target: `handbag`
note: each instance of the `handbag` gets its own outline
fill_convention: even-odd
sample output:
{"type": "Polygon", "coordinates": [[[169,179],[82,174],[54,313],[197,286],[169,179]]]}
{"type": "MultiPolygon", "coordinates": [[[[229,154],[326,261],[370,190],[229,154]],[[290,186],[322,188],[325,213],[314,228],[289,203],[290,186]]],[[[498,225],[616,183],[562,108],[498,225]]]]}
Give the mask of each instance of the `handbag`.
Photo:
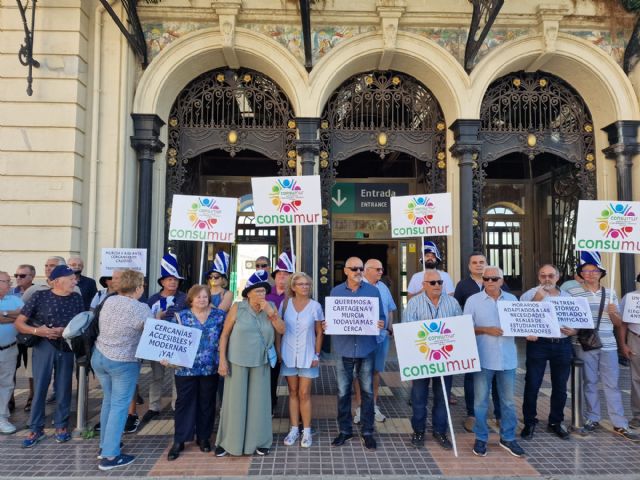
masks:
{"type": "Polygon", "coordinates": [[[269,363],[272,369],[276,366],[277,360],[277,355],[275,347],[273,344],[268,348],[264,338],[260,330],[260,326],[256,317],[256,324],[258,328],[257,330],[262,342],[263,346],[266,350],[269,363]]]}
{"type": "Polygon", "coordinates": [[[581,329],[578,334],[578,341],[584,351],[589,351],[599,349],[603,346],[598,333],[599,328],[604,308],[605,299],[606,295],[604,286],[601,290],[601,299],[597,321],[595,329],[581,329]]]}
{"type": "MultiPolygon", "coordinates": [[[[18,333],[16,336],[16,340],[17,344],[21,345],[27,348],[31,348],[39,344],[42,339],[43,338],[33,334],[18,333]]],[[[42,325],[38,324],[35,324],[29,319],[26,323],[28,326],[36,328],[42,325]]]]}

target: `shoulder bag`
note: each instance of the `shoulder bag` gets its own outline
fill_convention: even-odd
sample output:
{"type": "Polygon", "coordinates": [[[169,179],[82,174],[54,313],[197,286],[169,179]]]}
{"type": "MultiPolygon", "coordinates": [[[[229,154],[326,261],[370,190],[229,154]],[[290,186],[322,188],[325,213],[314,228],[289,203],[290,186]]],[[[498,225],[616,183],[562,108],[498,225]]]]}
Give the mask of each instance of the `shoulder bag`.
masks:
{"type": "Polygon", "coordinates": [[[589,351],[599,349],[603,346],[598,333],[604,308],[606,294],[604,286],[601,289],[601,300],[595,329],[581,329],[578,333],[578,341],[584,351],[589,351]]]}

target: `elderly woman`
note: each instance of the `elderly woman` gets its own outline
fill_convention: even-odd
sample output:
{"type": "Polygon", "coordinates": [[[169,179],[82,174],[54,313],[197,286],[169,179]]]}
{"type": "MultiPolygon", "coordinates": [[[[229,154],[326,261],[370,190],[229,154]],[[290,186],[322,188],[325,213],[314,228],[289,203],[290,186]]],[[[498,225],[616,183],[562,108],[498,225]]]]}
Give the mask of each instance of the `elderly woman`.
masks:
{"type": "Polygon", "coordinates": [[[615,433],[629,440],[638,441],[640,436],[628,430],[629,425],[624,413],[621,391],[618,384],[619,371],[616,339],[614,333],[614,327],[622,327],[622,320],[618,308],[618,300],[615,292],[600,285],[601,280],[607,273],[601,264],[600,255],[596,252],[584,252],[580,252],[580,264],[577,269],[577,273],[584,281],[582,285],[569,289],[568,293],[573,296],[586,298],[590,306],[596,331],[602,347],[585,350],[580,343],[580,332],[578,336],[579,343],[576,348],[576,354],[584,363],[583,377],[585,400],[585,431],[592,432],[598,428],[601,417],[600,395],[597,383],[602,383],[608,413],[615,433]]]}
{"type": "Polygon", "coordinates": [[[122,454],[120,450],[121,438],[125,424],[130,403],[134,393],[140,370],[140,363],[134,355],[144,328],[145,320],[151,316],[151,310],[146,304],[138,301],[144,291],[144,277],[142,273],[126,269],[121,275],[118,287],[118,295],[110,296],[105,300],[99,315],[99,331],[91,361],[92,367],[103,389],[103,399],[100,420],[100,462],[98,468],[104,471],[130,464],[135,460],[134,456],[122,454]]]}
{"type": "Polygon", "coordinates": [[[281,312],[286,328],[285,333],[280,342],[280,352],[283,363],[281,374],[287,378],[289,394],[289,409],[291,430],[284,440],[285,445],[290,446],[294,444],[300,436],[299,427],[300,416],[302,416],[303,429],[301,444],[303,448],[308,448],[312,445],[311,424],[312,413],[311,398],[311,381],[319,376],[319,364],[323,335],[322,322],[324,318],[322,307],[319,303],[311,298],[312,278],[305,273],[299,272],[292,275],[289,279],[287,287],[287,297],[281,305],[281,312]]]}
{"type": "Polygon", "coordinates": [[[214,262],[207,274],[208,281],[211,298],[211,304],[225,313],[229,311],[233,301],[233,294],[227,289],[228,285],[229,265],[230,256],[226,252],[221,251],[216,254],[214,262]]]}
{"type": "Polygon", "coordinates": [[[250,454],[267,455],[272,443],[272,424],[271,419],[269,350],[274,344],[275,331],[281,334],[285,333],[285,325],[273,304],[266,301],[265,297],[271,288],[268,282],[268,273],[264,271],[257,271],[250,277],[241,295],[248,300],[235,303],[227,314],[220,340],[220,359],[218,371],[221,376],[226,377],[221,417],[216,442],[216,456],[250,454]]]}
{"type": "Polygon", "coordinates": [[[173,318],[169,320],[187,327],[195,328],[202,332],[194,363],[191,368],[178,368],[175,372],[175,382],[177,394],[174,421],[174,443],[167,455],[169,461],[177,459],[184,448],[184,442],[192,441],[195,432],[197,444],[202,452],[211,452],[210,438],[212,434],[215,417],[215,401],[218,382],[218,343],[224,320],[225,312],[211,306],[208,286],[204,285],[193,285],[187,293],[187,304],[189,308],[181,311],[173,318]]]}

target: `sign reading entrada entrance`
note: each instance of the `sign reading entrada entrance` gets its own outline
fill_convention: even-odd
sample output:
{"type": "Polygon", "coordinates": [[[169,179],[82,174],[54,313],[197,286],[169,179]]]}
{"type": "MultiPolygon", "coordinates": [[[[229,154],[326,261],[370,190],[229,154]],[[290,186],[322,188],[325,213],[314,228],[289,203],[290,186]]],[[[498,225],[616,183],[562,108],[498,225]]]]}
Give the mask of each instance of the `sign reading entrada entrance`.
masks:
{"type": "Polygon", "coordinates": [[[408,184],[404,183],[346,183],[336,183],[332,188],[332,198],[331,205],[332,213],[388,213],[390,208],[390,198],[408,194],[408,184]]]}

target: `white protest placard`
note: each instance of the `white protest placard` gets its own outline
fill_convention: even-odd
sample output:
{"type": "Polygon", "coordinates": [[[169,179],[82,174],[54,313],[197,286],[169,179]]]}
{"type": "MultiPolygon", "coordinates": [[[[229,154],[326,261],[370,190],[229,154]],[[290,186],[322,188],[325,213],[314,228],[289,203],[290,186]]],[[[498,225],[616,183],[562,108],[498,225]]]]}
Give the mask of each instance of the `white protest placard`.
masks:
{"type": "Polygon", "coordinates": [[[497,304],[500,321],[504,336],[522,337],[531,336],[555,338],[561,337],[560,331],[554,308],[552,304],[547,302],[540,302],[498,301],[497,304]]]}
{"type": "Polygon", "coordinates": [[[279,226],[312,225],[322,225],[322,215],[320,177],[316,175],[311,176],[263,177],[255,177],[251,179],[255,217],[255,223],[260,226],[269,225],[279,226]]]}
{"type": "Polygon", "coordinates": [[[579,200],[578,213],[576,232],[576,249],[588,251],[634,253],[640,253],[640,202],[579,200]]]}
{"type": "Polygon", "coordinates": [[[549,302],[553,305],[558,323],[559,327],[564,327],[578,329],[590,329],[594,328],[593,316],[588,302],[586,298],[580,297],[554,296],[549,296],[544,299],[544,302],[549,302]]]}
{"type": "Polygon", "coordinates": [[[390,198],[391,208],[392,238],[414,237],[422,237],[452,235],[452,209],[451,192],[445,193],[421,195],[398,196],[390,198]]]}
{"type": "Polygon", "coordinates": [[[159,320],[152,318],[147,318],[143,332],[135,354],[137,358],[157,361],[166,360],[173,365],[192,368],[199,345],[202,332],[198,329],[175,324],[164,320],[159,320]]]}
{"type": "Polygon", "coordinates": [[[147,249],[127,248],[102,248],[101,253],[101,276],[111,277],[114,269],[129,269],[141,272],[146,277],[147,249]]]}
{"type": "Polygon", "coordinates": [[[172,201],[171,217],[168,240],[182,240],[207,242],[235,243],[236,220],[238,205],[238,198],[180,195],[174,195],[172,201]]]}
{"type": "Polygon", "coordinates": [[[623,316],[623,321],[627,323],[640,323],[640,294],[636,293],[631,293],[626,296],[624,309],[623,316]]]}
{"type": "Polygon", "coordinates": [[[327,324],[327,328],[324,333],[328,335],[379,335],[378,321],[380,320],[379,301],[378,297],[325,297],[325,319],[327,324]]]}
{"type": "Polygon", "coordinates": [[[393,330],[400,370],[401,380],[405,381],[432,377],[445,376],[467,372],[480,371],[480,364],[472,319],[471,315],[462,315],[437,319],[395,324],[393,330]]]}

